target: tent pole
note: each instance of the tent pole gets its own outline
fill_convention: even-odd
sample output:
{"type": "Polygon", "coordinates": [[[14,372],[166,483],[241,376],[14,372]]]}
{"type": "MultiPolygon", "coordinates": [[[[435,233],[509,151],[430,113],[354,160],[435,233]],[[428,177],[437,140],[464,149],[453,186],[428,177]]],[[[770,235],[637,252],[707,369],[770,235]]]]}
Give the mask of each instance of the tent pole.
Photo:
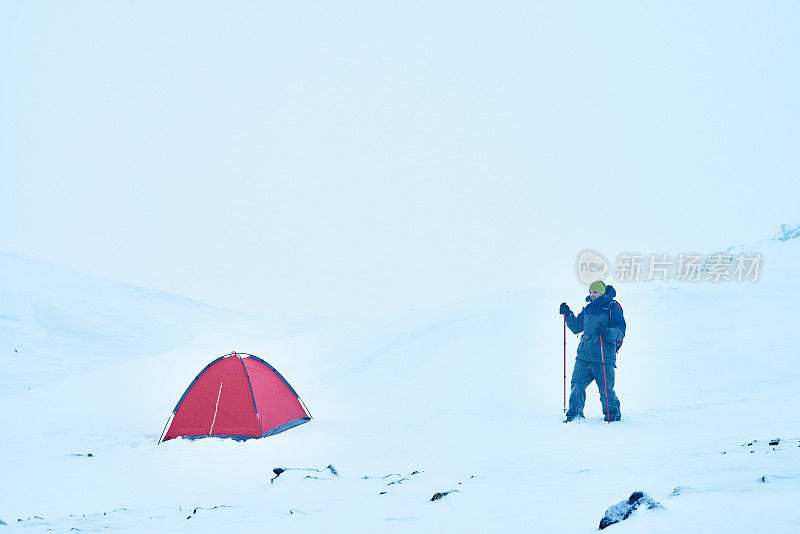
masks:
{"type": "Polygon", "coordinates": [[[297,398],[300,402],[309,417],[312,417],[310,413],[310,412],[302,399],[298,396],[297,398]]]}
{"type": "Polygon", "coordinates": [[[173,412],[168,419],[167,423],[166,423],[161,435],[157,444],[160,444],[162,441],[165,433],[169,424],[172,420],[175,414],[175,412],[173,412]]]}

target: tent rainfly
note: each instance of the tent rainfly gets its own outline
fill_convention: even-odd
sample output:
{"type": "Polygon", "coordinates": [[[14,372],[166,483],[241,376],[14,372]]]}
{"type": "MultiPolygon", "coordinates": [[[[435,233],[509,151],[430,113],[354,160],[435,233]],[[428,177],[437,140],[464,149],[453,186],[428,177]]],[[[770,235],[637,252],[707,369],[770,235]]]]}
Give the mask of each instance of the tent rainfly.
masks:
{"type": "Polygon", "coordinates": [[[210,437],[223,437],[242,440],[273,435],[309,421],[312,417],[293,388],[276,369],[265,361],[253,355],[232,352],[213,361],[202,370],[192,382],[176,405],[159,442],[179,437],[193,438],[210,437]]]}

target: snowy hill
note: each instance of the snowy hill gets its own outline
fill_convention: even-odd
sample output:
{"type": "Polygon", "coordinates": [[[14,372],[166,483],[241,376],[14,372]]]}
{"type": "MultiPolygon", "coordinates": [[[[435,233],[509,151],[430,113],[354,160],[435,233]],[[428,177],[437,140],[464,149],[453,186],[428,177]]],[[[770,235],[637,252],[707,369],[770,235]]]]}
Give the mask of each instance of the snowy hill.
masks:
{"type": "MultiPolygon", "coordinates": [[[[304,319],[246,316],[205,306],[184,298],[93,278],[3,254],[2,340],[8,348],[3,363],[0,434],[0,519],[25,532],[119,529],[125,531],[257,532],[271,527],[280,531],[409,531],[587,532],[595,530],[606,508],[641,489],[663,504],[666,510],[642,511],[611,529],[621,532],[792,532],[800,522],[794,504],[800,496],[800,431],[797,351],[787,324],[796,309],[793,296],[800,287],[800,239],[774,239],[751,246],[765,257],[759,281],[707,283],[655,282],[616,285],[628,322],[628,335],[618,360],[617,391],[622,404],[623,422],[604,424],[594,383],[587,391],[587,422],[562,425],[562,321],[556,310],[563,299],[577,310],[585,295],[579,284],[512,292],[447,308],[365,319],[304,319]],[[207,362],[233,348],[259,355],[274,365],[291,382],[315,417],[310,423],[270,438],[243,442],[215,439],[156,443],[167,417],[190,380],[207,362]],[[315,468],[322,471],[286,471],[271,483],[275,467],[315,468]]],[[[577,340],[568,336],[568,374],[577,340]]]]}
{"type": "Polygon", "coordinates": [[[0,344],[2,348],[4,373],[0,377],[0,396],[8,394],[80,373],[137,358],[145,358],[183,347],[200,337],[207,343],[217,344],[223,350],[229,347],[228,342],[241,342],[244,332],[254,332],[253,323],[257,322],[262,330],[281,329],[282,333],[293,331],[307,323],[306,319],[290,318],[272,319],[268,322],[250,315],[214,308],[185,297],[81,274],[67,269],[7,253],[0,253],[0,344]]]}
{"type": "Polygon", "coordinates": [[[0,389],[5,395],[18,388],[39,385],[45,380],[132,357],[162,352],[188,341],[186,327],[203,314],[197,312],[202,306],[187,299],[168,294],[90,277],[24,258],[5,253],[0,255],[0,335],[4,356],[4,369],[0,389]]]}

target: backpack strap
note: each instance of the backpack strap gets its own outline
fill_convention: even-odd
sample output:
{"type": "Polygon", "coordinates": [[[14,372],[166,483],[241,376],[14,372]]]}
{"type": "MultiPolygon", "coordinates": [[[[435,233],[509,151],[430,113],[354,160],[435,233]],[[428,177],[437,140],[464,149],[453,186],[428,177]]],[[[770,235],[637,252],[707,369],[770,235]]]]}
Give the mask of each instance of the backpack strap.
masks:
{"type": "Polygon", "coordinates": [[[615,304],[619,307],[622,312],[622,308],[618,301],[614,300],[611,300],[609,304],[608,310],[609,312],[609,324],[610,324],[612,317],[612,312],[611,307],[615,304]]]}

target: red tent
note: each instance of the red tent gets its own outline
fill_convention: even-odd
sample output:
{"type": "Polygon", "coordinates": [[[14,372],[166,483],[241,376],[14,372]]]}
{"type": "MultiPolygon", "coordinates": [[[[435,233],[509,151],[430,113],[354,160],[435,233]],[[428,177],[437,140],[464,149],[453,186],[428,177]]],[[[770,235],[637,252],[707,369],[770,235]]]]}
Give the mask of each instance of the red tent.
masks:
{"type": "Polygon", "coordinates": [[[161,442],[178,437],[196,438],[212,436],[244,439],[274,435],[309,421],[311,416],[295,391],[278,371],[265,361],[253,355],[233,353],[215,359],[199,373],[178,402],[167,424],[168,428],[161,442]]]}

